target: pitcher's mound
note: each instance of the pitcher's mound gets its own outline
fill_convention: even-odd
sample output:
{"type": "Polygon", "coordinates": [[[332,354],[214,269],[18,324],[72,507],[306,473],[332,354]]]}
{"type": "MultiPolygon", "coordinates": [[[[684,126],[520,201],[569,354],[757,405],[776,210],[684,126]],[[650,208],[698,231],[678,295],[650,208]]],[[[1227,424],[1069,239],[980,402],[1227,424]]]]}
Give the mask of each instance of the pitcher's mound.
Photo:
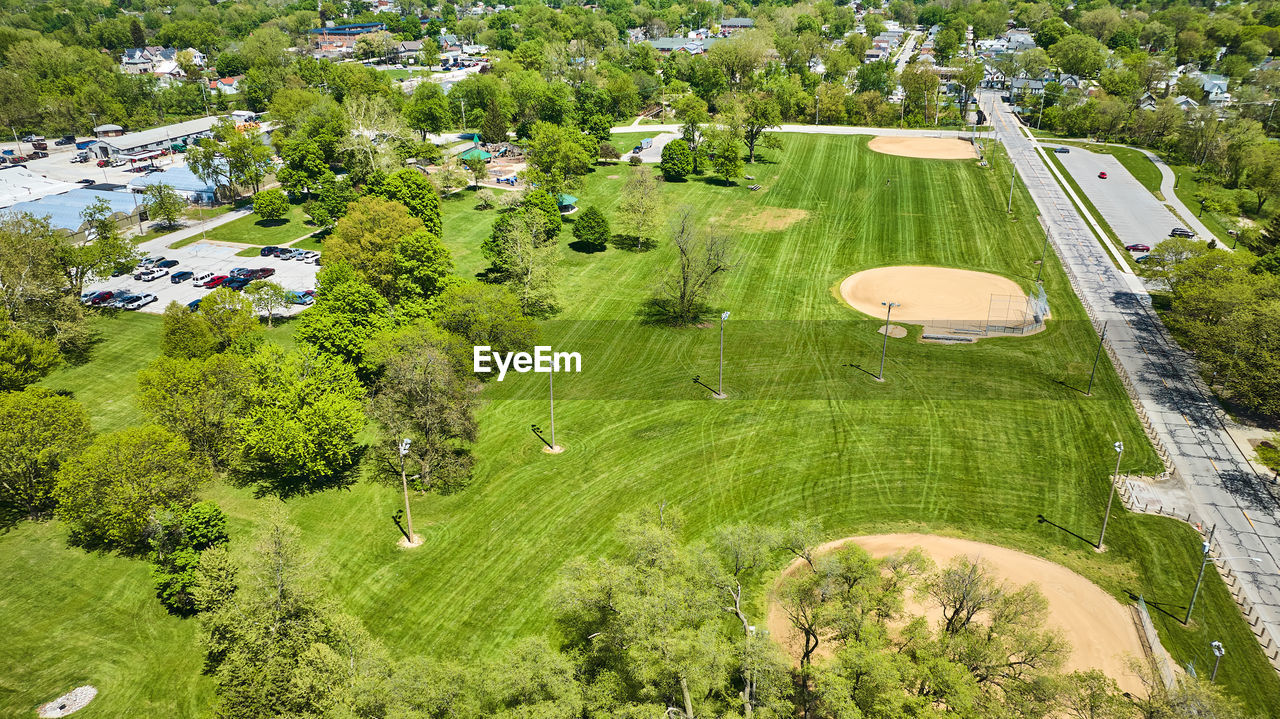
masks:
{"type": "Polygon", "coordinates": [[[876,136],[868,142],[868,149],[885,154],[924,159],[973,159],[978,157],[972,142],[951,138],[905,137],[876,136]]]}
{"type": "MultiPolygon", "coordinates": [[[[997,578],[1015,586],[1033,582],[1047,599],[1046,627],[1060,630],[1072,647],[1064,671],[1097,669],[1114,679],[1123,691],[1146,694],[1142,682],[1128,667],[1128,658],[1142,658],[1145,651],[1131,611],[1092,582],[1061,565],[1008,548],[956,538],[922,534],[887,534],[840,539],[817,547],[815,555],[825,554],[849,543],[856,543],[874,557],[879,558],[918,547],[940,567],[959,555],[987,561],[997,578]]],[[[771,635],[794,655],[796,644],[793,630],[782,607],[771,597],[768,608],[767,625],[771,635]]],[[[908,596],[907,613],[925,616],[935,628],[941,620],[941,611],[936,603],[926,597],[908,596]]],[[[802,570],[803,560],[795,560],[784,573],[784,578],[802,570]]]]}
{"type": "Polygon", "coordinates": [[[840,296],[854,309],[881,320],[886,316],[886,302],[895,303],[890,318],[895,321],[926,326],[926,332],[970,333],[976,336],[985,336],[993,332],[1027,334],[1030,327],[1043,324],[1044,316],[1038,317],[1022,288],[1014,281],[995,274],[951,268],[923,266],[891,266],[866,270],[849,276],[840,284],[840,296]]]}

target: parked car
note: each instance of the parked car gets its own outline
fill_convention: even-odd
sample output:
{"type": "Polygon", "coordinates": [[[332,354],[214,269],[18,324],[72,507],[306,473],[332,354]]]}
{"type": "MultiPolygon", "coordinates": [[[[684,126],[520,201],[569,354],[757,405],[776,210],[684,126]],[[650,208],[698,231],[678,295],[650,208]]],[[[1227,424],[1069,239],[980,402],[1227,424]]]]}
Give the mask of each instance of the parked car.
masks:
{"type": "Polygon", "coordinates": [[[1054,148],[1055,153],[1063,154],[1067,154],[1070,150],[1066,147],[1059,146],[1054,148]]]}
{"type": "Polygon", "coordinates": [[[152,257],[147,257],[139,261],[138,265],[140,268],[145,267],[149,267],[165,260],[166,258],[162,256],[150,256],[152,257]]]}
{"type": "Polygon", "coordinates": [[[290,254],[293,250],[287,247],[276,247],[273,253],[273,257],[282,258],[290,254]]]}
{"type": "Polygon", "coordinates": [[[48,150],[48,146],[47,142],[43,141],[37,141],[32,143],[33,150],[44,151],[48,150]]]}
{"type": "MultiPolygon", "coordinates": [[[[100,168],[105,168],[111,163],[106,159],[101,159],[96,162],[96,166],[100,168]]],[[[87,161],[87,156],[86,159],[87,161]]]]}
{"type": "Polygon", "coordinates": [[[97,291],[91,291],[85,291],[80,294],[80,299],[81,303],[87,303],[97,291]]]}
{"type": "Polygon", "coordinates": [[[190,271],[181,271],[172,274],[170,277],[171,283],[178,284],[194,277],[194,273],[190,271]]]}
{"type": "Polygon", "coordinates": [[[1142,255],[1133,259],[1134,261],[1140,263],[1146,263],[1149,259],[1149,255],[1142,255]]]}
{"type": "Polygon", "coordinates": [[[78,179],[77,184],[86,185],[90,185],[94,184],[94,180],[87,178],[83,178],[79,180],[78,179]]]}
{"type": "Polygon", "coordinates": [[[94,294],[90,299],[89,304],[96,306],[100,306],[114,297],[115,293],[112,291],[106,290],[108,291],[101,291],[94,294]]]}
{"type": "Polygon", "coordinates": [[[319,258],[320,260],[321,253],[316,251],[307,251],[303,258],[303,261],[310,264],[318,264],[319,258]]]}
{"type": "Polygon", "coordinates": [[[21,141],[29,143],[45,141],[45,137],[33,134],[27,134],[21,138],[21,141]]]}
{"type": "Polygon", "coordinates": [[[178,265],[179,261],[172,259],[168,259],[155,263],[155,266],[159,268],[164,268],[166,269],[174,267],[178,265]]]}
{"type": "Polygon", "coordinates": [[[308,305],[314,303],[314,297],[307,295],[302,292],[292,291],[287,294],[288,299],[292,304],[301,305],[308,305]]]}
{"type": "Polygon", "coordinates": [[[242,267],[238,267],[232,269],[228,274],[233,278],[245,277],[249,275],[252,271],[251,269],[242,267]]]}
{"type": "Polygon", "coordinates": [[[1145,244],[1133,244],[1126,246],[1126,250],[1133,252],[1149,252],[1151,248],[1145,244]]]}
{"type": "Polygon", "coordinates": [[[138,310],[147,305],[157,301],[156,295],[148,293],[144,293],[124,305],[124,309],[134,311],[138,310]]]}
{"type": "Polygon", "coordinates": [[[144,282],[152,282],[170,274],[167,269],[156,268],[142,274],[141,278],[135,275],[135,279],[139,279],[144,282]]]}
{"type": "Polygon", "coordinates": [[[109,306],[116,309],[124,309],[129,304],[139,299],[142,296],[130,293],[129,294],[119,295],[114,298],[109,302],[109,306]]]}
{"type": "Polygon", "coordinates": [[[197,311],[200,304],[203,298],[198,298],[190,302],[186,305],[189,310],[193,311],[197,311]]]}
{"type": "Polygon", "coordinates": [[[80,152],[72,158],[71,163],[83,163],[88,162],[90,158],[87,152],[80,152]]]}
{"type": "Polygon", "coordinates": [[[59,139],[55,141],[55,145],[58,146],[73,145],[76,141],[74,135],[65,135],[59,139]]]}
{"type": "Polygon", "coordinates": [[[286,255],[284,259],[289,260],[302,260],[306,256],[308,251],[300,249],[296,249],[286,255]]]}
{"type": "Polygon", "coordinates": [[[240,277],[232,277],[224,281],[221,286],[237,291],[243,290],[251,281],[248,277],[238,276],[240,277]]]}
{"type": "Polygon", "coordinates": [[[267,257],[274,256],[276,250],[280,249],[275,246],[265,246],[260,251],[260,257],[267,257]]]}
{"type": "Polygon", "coordinates": [[[1178,237],[1191,238],[1195,236],[1195,233],[1185,228],[1179,227],[1175,227],[1170,231],[1169,236],[1174,237],[1178,237]]]}
{"type": "Polygon", "coordinates": [[[1098,178],[1101,179],[1107,179],[1107,173],[1104,171],[1098,173],[1098,178]]]}
{"type": "Polygon", "coordinates": [[[276,271],[274,268],[259,268],[252,271],[247,277],[252,280],[266,279],[274,275],[276,271]]]}
{"type": "Polygon", "coordinates": [[[41,159],[49,157],[49,153],[42,150],[37,149],[31,153],[28,157],[28,159],[41,159]]]}
{"type": "Polygon", "coordinates": [[[215,275],[203,284],[204,288],[212,289],[221,285],[230,278],[226,275],[215,275]]]}

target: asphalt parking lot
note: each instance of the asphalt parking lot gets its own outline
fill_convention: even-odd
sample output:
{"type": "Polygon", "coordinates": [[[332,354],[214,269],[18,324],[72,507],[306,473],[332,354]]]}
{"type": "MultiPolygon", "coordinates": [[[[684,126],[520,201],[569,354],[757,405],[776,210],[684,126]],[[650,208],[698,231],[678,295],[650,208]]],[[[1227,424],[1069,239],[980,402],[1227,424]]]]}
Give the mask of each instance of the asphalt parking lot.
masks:
{"type": "MultiPolygon", "coordinates": [[[[94,157],[84,163],[74,163],[70,161],[80,152],[72,145],[54,146],[55,136],[47,138],[49,157],[29,160],[23,163],[31,172],[56,180],[73,183],[86,179],[98,183],[127,185],[130,181],[143,175],[133,172],[127,172],[130,166],[97,168],[96,163],[98,158],[94,157]]],[[[185,165],[185,157],[177,153],[155,159],[155,166],[162,169],[185,165]]],[[[33,149],[30,143],[18,143],[10,142],[0,143],[0,149],[15,150],[28,156],[33,149]]],[[[82,141],[91,138],[79,137],[82,141]]]]}
{"type": "Polygon", "coordinates": [[[1057,157],[1125,245],[1142,243],[1154,247],[1160,242],[1168,238],[1170,230],[1185,225],[1144,186],[1134,178],[1122,164],[1113,156],[1071,147],[1069,153],[1057,153],[1057,157]],[[1099,172],[1106,172],[1108,176],[1105,180],[1098,177],[1099,172]]]}
{"type": "MultiPolygon", "coordinates": [[[[300,291],[314,289],[318,265],[270,257],[240,257],[235,254],[245,246],[202,241],[176,249],[164,249],[151,254],[179,261],[178,265],[169,269],[170,275],[148,282],[136,280],[131,276],[109,278],[86,286],[86,291],[124,291],[130,294],[152,293],[159,299],[139,311],[161,315],[170,302],[185,304],[204,296],[213,290],[195,286],[188,280],[175,284],[170,281],[172,273],[185,270],[193,272],[197,277],[205,273],[228,274],[235,268],[257,269],[267,267],[274,268],[277,273],[268,279],[289,290],[300,291]]],[[[277,311],[276,316],[294,315],[304,309],[304,305],[293,305],[283,311],[277,311]]]]}

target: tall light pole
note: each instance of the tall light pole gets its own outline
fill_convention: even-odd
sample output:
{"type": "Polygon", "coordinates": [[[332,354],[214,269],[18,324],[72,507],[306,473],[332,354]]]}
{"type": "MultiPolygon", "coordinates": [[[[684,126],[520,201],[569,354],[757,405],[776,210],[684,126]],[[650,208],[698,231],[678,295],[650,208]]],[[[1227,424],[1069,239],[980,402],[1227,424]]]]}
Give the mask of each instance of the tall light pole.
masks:
{"type": "Polygon", "coordinates": [[[407,478],[405,468],[405,458],[408,453],[411,442],[410,438],[403,438],[398,445],[398,450],[400,465],[400,469],[405,507],[405,514],[408,533],[408,544],[413,546],[416,536],[413,531],[411,512],[407,484],[407,478]]]}
{"type": "Polygon", "coordinates": [[[549,387],[550,409],[550,431],[552,450],[553,452],[558,446],[555,440],[554,402],[554,381],[553,383],[554,372],[549,372],[549,387]]]}
{"type": "Polygon", "coordinates": [[[730,311],[726,311],[721,314],[720,321],[720,345],[718,390],[713,397],[724,400],[727,396],[723,391],[724,342],[724,326],[725,322],[730,316],[730,311]]]}
{"type": "Polygon", "coordinates": [[[1115,493],[1115,484],[1118,477],[1119,465],[1123,454],[1124,446],[1122,441],[1116,441],[1113,446],[1117,453],[1117,457],[1115,470],[1110,480],[1107,504],[1099,540],[1097,544],[1097,549],[1102,550],[1107,526],[1109,519],[1109,515],[1115,493]]]}
{"type": "Polygon", "coordinates": [[[900,303],[890,302],[886,301],[881,303],[886,309],[886,319],[883,333],[884,335],[882,346],[882,354],[877,381],[883,381],[883,374],[887,349],[887,339],[889,338],[891,310],[895,307],[900,306],[900,303]]]}
{"type": "Polygon", "coordinates": [[[1215,661],[1210,680],[1212,682],[1216,681],[1216,676],[1222,656],[1225,654],[1225,649],[1220,641],[1211,641],[1211,647],[1215,657],[1215,661]]]}
{"type": "Polygon", "coordinates": [[[1256,557],[1244,556],[1216,558],[1210,556],[1210,542],[1202,542],[1203,556],[1202,563],[1189,605],[1183,623],[1188,624],[1203,580],[1206,566],[1210,563],[1216,561],[1225,561],[1235,559],[1244,559],[1256,563],[1261,562],[1261,558],[1256,557]]]}
{"type": "Polygon", "coordinates": [[[1045,234],[1045,239],[1042,248],[1042,254],[1037,271],[1037,274],[1035,280],[1038,284],[1042,282],[1042,273],[1044,265],[1047,259],[1047,250],[1049,242],[1049,236],[1047,232],[1045,234]]]}
{"type": "Polygon", "coordinates": [[[1011,206],[1016,176],[1016,170],[1012,164],[1012,157],[1011,159],[1011,178],[1010,187],[1007,205],[1007,213],[1011,213],[1011,206]]]}

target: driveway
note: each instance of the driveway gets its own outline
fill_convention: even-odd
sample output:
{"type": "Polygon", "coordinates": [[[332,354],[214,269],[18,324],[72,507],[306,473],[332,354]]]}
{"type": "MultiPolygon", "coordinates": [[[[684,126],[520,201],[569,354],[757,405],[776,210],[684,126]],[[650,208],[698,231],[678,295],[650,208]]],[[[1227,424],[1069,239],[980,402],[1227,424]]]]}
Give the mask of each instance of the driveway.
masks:
{"type": "Polygon", "coordinates": [[[1184,224],[1143,185],[1113,156],[1070,147],[1070,152],[1053,154],[1063,165],[1125,245],[1140,243],[1154,246],[1168,237],[1169,230],[1184,224]],[[1104,180],[1098,177],[1099,172],[1106,172],[1108,177],[1104,180]]]}

